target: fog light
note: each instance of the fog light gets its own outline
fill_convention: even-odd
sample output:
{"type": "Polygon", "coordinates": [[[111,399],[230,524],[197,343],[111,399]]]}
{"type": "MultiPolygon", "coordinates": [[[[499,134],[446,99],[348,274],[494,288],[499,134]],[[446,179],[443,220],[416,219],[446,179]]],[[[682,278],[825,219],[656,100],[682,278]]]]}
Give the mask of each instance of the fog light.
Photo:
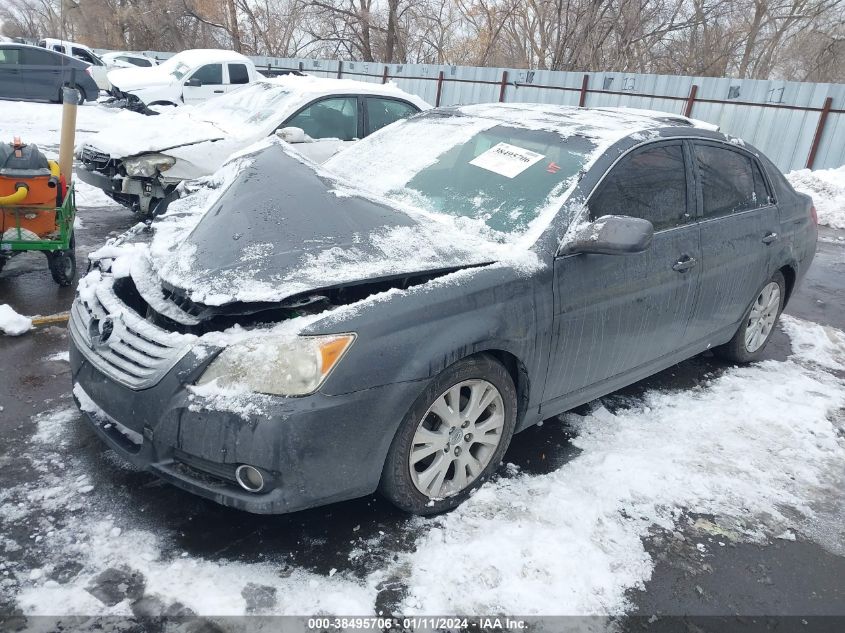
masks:
{"type": "Polygon", "coordinates": [[[238,466],[235,473],[238,484],[245,490],[252,493],[258,493],[263,489],[265,484],[263,476],[259,470],[249,465],[243,464],[238,466]]]}

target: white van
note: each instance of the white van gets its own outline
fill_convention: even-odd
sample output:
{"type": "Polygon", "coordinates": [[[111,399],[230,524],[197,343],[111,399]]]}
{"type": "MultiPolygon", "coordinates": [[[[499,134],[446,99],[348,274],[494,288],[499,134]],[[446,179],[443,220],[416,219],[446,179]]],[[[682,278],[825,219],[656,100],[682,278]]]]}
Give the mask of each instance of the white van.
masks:
{"type": "Polygon", "coordinates": [[[74,57],[80,60],[91,64],[90,73],[97,85],[99,89],[108,91],[111,87],[107,77],[107,65],[88,47],[78,43],[51,38],[46,38],[38,41],[38,46],[74,57]]]}

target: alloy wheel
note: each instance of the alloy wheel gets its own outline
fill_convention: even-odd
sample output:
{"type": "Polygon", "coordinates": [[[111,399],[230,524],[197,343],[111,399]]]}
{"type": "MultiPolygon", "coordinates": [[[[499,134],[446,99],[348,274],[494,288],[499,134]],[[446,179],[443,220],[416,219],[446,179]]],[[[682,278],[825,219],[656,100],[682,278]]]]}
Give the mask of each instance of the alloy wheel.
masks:
{"type": "Polygon", "coordinates": [[[777,318],[780,305],[781,292],[778,283],[772,281],[764,287],[752,306],[746,325],[745,334],[745,348],[750,353],[757,351],[765,342],[769,336],[777,318]]]}
{"type": "Polygon", "coordinates": [[[414,486],[423,494],[432,499],[439,499],[454,495],[470,486],[481,474],[490,462],[502,440],[505,421],[504,403],[500,391],[487,380],[471,379],[454,385],[445,391],[435,400],[421,420],[414,435],[409,456],[409,467],[414,486]]]}

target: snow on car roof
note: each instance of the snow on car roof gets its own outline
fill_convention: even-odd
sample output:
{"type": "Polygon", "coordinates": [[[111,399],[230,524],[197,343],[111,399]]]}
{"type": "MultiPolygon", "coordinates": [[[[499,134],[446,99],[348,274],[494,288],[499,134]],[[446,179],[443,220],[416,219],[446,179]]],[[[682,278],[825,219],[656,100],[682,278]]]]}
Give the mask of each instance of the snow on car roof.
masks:
{"type": "Polygon", "coordinates": [[[368,94],[402,98],[413,103],[424,110],[432,107],[427,102],[412,93],[406,92],[393,82],[382,84],[347,79],[323,78],[310,75],[299,76],[291,74],[272,78],[258,79],[261,81],[276,85],[284,86],[292,91],[303,95],[320,94],[368,94]]]}
{"type": "Polygon", "coordinates": [[[489,103],[459,106],[447,109],[469,116],[492,119],[511,125],[525,128],[557,132],[563,136],[578,135],[597,140],[606,145],[634,133],[668,127],[705,127],[712,130],[713,126],[709,124],[698,125],[698,121],[683,116],[662,112],[629,108],[586,108],[559,105],[515,103],[489,103]]]}
{"type": "Polygon", "coordinates": [[[241,60],[253,64],[246,56],[231,50],[219,49],[190,49],[178,53],[169,58],[168,62],[174,63],[173,59],[191,66],[202,63],[230,61],[234,59],[241,60]]]}

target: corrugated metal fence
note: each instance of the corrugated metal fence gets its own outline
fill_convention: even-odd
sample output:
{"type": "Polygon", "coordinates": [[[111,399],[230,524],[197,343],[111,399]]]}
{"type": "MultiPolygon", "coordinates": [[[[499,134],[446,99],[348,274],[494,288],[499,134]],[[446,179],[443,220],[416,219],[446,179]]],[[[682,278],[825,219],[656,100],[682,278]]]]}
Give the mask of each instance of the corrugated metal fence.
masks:
{"type": "MultiPolygon", "coordinates": [[[[845,163],[845,85],[780,81],[604,72],[579,73],[573,72],[412,64],[391,64],[257,56],[252,58],[262,72],[272,74],[287,69],[296,69],[319,76],[351,78],[375,82],[391,81],[435,105],[448,105],[498,101],[543,103],[592,107],[615,106],[642,108],[686,115],[719,125],[722,131],[745,139],[763,151],[784,171],[806,167],[819,168],[837,167],[845,163]]],[[[151,53],[161,58],[171,54],[151,53]]]]}

